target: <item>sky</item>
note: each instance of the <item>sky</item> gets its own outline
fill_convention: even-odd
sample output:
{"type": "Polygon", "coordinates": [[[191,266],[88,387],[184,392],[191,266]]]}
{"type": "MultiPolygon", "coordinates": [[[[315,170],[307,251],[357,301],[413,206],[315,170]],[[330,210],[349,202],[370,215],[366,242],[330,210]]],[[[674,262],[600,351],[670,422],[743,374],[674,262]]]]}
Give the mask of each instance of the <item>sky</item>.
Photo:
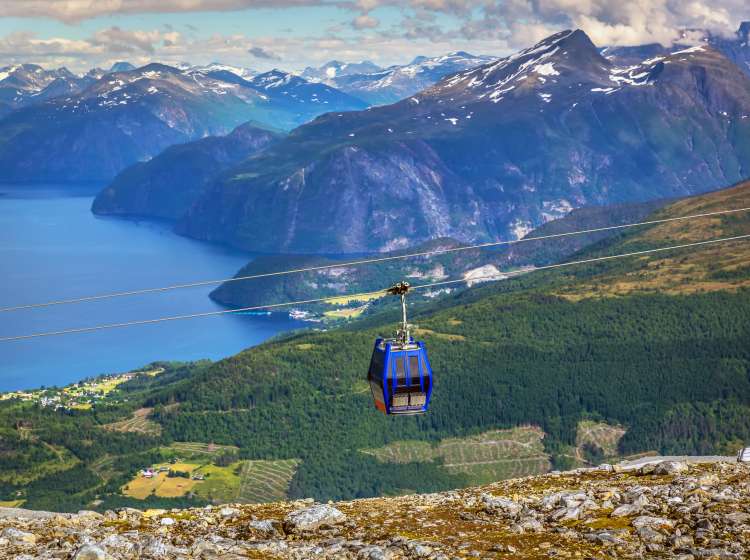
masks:
{"type": "Polygon", "coordinates": [[[742,20],[750,20],[750,0],[259,0],[0,0],[0,66],[28,62],[48,67],[64,66],[82,73],[93,67],[108,68],[113,62],[125,60],[137,65],[153,62],[203,64],[220,62],[264,71],[275,67],[298,71],[333,59],[348,62],[370,60],[382,66],[407,63],[418,55],[433,56],[462,49],[477,54],[502,55],[526,47],[555,32],[570,28],[582,28],[599,46],[653,43],[672,44],[684,29],[706,29],[726,35],[734,32],[742,20]]]}

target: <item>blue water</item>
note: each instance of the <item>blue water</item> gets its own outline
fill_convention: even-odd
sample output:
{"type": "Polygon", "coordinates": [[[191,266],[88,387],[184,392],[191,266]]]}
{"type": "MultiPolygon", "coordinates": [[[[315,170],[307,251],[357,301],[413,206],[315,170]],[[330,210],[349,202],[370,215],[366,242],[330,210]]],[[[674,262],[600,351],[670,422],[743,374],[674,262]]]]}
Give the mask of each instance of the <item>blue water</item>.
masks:
{"type": "MultiPolygon", "coordinates": [[[[85,191],[78,195],[47,189],[0,186],[0,307],[33,303],[201,280],[231,277],[251,256],[174,235],[165,224],[96,217],[89,212],[93,196],[85,191]]],[[[227,315],[12,342],[0,342],[0,391],[66,384],[88,376],[130,370],[156,360],[220,359],[257,344],[282,331],[304,326],[279,313],[271,316],[227,315]]],[[[223,309],[208,298],[210,286],[96,302],[0,313],[0,337],[223,309]]]]}

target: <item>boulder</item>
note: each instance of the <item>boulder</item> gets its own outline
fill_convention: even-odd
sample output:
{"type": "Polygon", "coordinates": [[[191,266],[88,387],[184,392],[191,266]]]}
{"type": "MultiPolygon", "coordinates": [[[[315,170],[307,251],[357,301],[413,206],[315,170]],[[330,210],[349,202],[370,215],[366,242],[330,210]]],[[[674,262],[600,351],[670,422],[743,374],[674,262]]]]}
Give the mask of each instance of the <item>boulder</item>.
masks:
{"type": "Polygon", "coordinates": [[[374,545],[369,545],[371,546],[366,546],[360,549],[357,554],[357,558],[363,560],[389,560],[392,558],[392,554],[386,549],[380,546],[374,545]]]}
{"type": "Polygon", "coordinates": [[[750,524],[750,514],[742,512],[733,512],[723,516],[726,522],[732,525],[745,525],[750,524]]]}
{"type": "Polygon", "coordinates": [[[11,527],[7,527],[0,533],[0,537],[7,539],[12,545],[19,546],[30,546],[36,544],[37,538],[34,534],[11,527]]]}
{"type": "Polygon", "coordinates": [[[683,473],[689,470],[689,466],[685,463],[674,461],[664,461],[657,464],[654,469],[653,474],[656,475],[675,475],[683,473]]]}
{"type": "Polygon", "coordinates": [[[666,537],[661,533],[653,528],[649,526],[642,526],[637,529],[637,533],[639,537],[644,543],[651,544],[661,544],[666,541],[666,537]]]}
{"type": "Polygon", "coordinates": [[[631,524],[637,529],[643,527],[649,527],[657,529],[660,528],[670,528],[674,527],[674,521],[665,518],[649,516],[640,516],[632,520],[631,524]]]}
{"type": "Polygon", "coordinates": [[[98,546],[89,544],[83,546],[78,549],[73,558],[73,560],[113,560],[113,557],[111,556],[104,550],[98,546]]]}
{"type": "Polygon", "coordinates": [[[305,531],[314,531],[323,526],[331,526],[339,524],[346,520],[346,515],[335,507],[328,505],[322,504],[299,510],[294,511],[287,515],[284,521],[284,529],[291,533],[305,531]]]}
{"type": "Polygon", "coordinates": [[[240,512],[237,508],[231,507],[222,507],[219,511],[219,515],[224,518],[233,518],[239,516],[240,512]]]}
{"type": "Polygon", "coordinates": [[[282,527],[279,521],[273,520],[252,520],[248,522],[248,527],[265,535],[270,536],[282,533],[282,527]]]}
{"type": "Polygon", "coordinates": [[[483,493],[481,498],[487,512],[490,513],[496,513],[501,512],[511,516],[516,515],[522,511],[523,507],[515,501],[505,498],[493,496],[491,494],[483,493]]]}
{"type": "Polygon", "coordinates": [[[641,506],[634,504],[624,504],[614,509],[610,514],[611,517],[625,517],[637,514],[641,512],[641,506]]]}

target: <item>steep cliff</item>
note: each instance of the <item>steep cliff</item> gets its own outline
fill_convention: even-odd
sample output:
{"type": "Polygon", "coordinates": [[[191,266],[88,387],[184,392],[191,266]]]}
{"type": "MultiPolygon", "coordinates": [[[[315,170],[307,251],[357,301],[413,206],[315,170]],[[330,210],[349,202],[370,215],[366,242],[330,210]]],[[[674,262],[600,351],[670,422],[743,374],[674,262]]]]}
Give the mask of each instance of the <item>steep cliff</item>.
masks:
{"type": "Polygon", "coordinates": [[[280,139],[281,135],[258,127],[250,122],[238,127],[226,136],[211,136],[192,142],[172,146],[149,161],[135,164],[122,171],[95,199],[92,209],[95,214],[105,215],[145,216],[168,219],[177,219],[183,215],[206,188],[209,181],[229,167],[280,139]]]}

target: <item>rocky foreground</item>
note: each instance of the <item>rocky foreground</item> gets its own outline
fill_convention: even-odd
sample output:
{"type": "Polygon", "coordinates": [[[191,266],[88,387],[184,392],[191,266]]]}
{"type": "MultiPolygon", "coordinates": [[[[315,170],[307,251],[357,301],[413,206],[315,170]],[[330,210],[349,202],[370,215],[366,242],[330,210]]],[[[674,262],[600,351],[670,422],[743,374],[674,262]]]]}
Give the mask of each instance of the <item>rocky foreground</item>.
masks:
{"type": "Polygon", "coordinates": [[[222,558],[335,559],[570,558],[750,558],[750,465],[737,463],[691,464],[667,461],[635,468],[605,465],[597,468],[505,481],[482,487],[435,494],[358,500],[333,504],[315,504],[310,500],[258,505],[230,505],[172,511],[123,509],[104,513],[82,512],[73,515],[0,508],[0,559],[71,558],[81,560],[118,559],[205,559],[222,558]]]}

